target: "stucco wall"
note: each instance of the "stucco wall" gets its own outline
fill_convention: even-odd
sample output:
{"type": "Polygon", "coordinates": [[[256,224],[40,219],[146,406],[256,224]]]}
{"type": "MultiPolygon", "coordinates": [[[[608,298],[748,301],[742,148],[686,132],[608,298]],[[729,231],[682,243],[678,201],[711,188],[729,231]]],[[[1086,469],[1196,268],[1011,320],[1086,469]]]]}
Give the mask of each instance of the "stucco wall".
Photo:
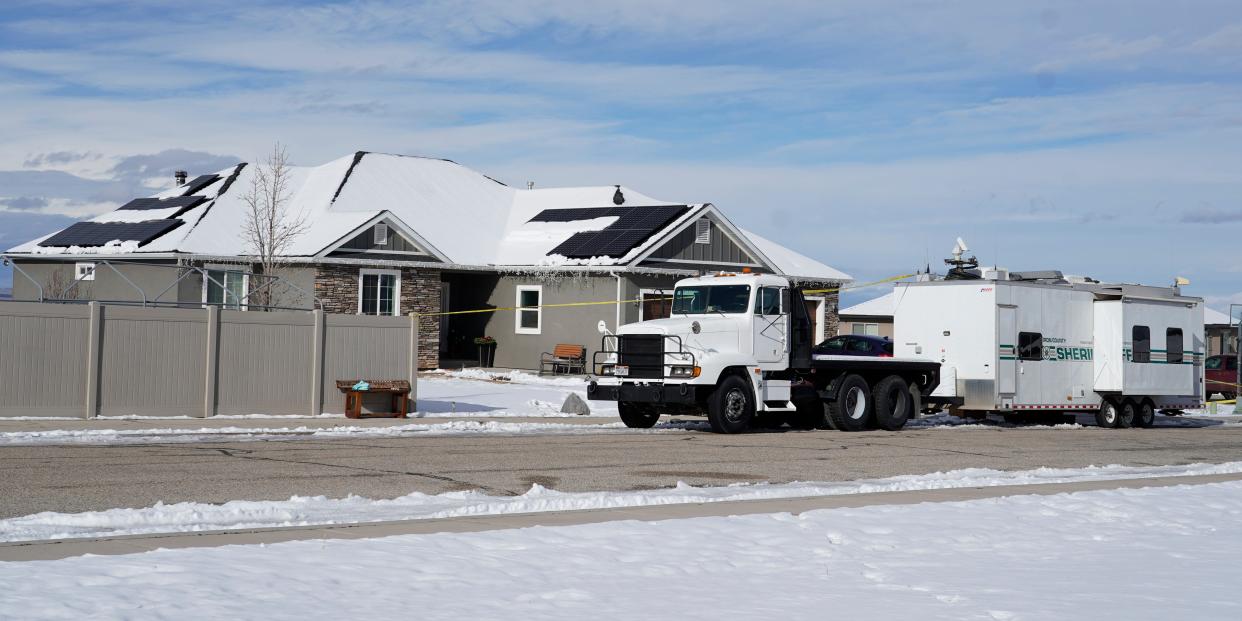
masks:
{"type": "MultiPolygon", "coordinates": [[[[142,302],[144,292],[148,300],[153,300],[180,275],[173,262],[149,260],[142,261],[158,265],[135,265],[119,262],[114,264],[124,274],[124,278],[108,267],[96,262],[95,280],[83,281],[70,289],[75,277],[75,261],[56,261],[16,259],[14,263],[43,287],[45,298],[65,298],[79,300],[104,300],[130,302],[142,302]],[[126,282],[127,277],[133,284],[126,282]]],[[[13,281],[13,300],[37,300],[38,288],[20,273],[15,270],[13,281]]],[[[189,297],[192,287],[182,282],[160,298],[161,302],[199,303],[201,299],[197,289],[193,290],[194,295],[189,297]]]]}

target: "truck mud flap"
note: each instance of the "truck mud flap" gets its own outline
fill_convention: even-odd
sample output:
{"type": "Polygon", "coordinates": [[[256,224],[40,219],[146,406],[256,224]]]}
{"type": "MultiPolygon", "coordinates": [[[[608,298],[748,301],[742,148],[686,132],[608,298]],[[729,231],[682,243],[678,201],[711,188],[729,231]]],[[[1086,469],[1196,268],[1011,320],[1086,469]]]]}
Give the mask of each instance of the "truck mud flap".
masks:
{"type": "Polygon", "coordinates": [[[620,401],[640,403],[653,403],[692,404],[696,403],[696,391],[694,386],[679,384],[675,385],[645,384],[600,385],[596,382],[589,382],[587,389],[588,399],[606,401],[620,401]]]}

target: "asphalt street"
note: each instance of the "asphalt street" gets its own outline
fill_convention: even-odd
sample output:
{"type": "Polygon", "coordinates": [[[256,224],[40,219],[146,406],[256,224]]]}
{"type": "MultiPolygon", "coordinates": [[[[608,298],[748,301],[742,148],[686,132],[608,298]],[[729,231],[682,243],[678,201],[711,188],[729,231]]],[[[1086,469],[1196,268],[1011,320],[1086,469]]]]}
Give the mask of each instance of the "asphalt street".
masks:
{"type": "Polygon", "coordinates": [[[8,446],[0,449],[0,517],[22,516],[42,511],[74,512],[175,502],[286,499],[293,495],[395,497],[417,491],[429,493],[477,489],[493,494],[521,494],[536,483],[562,491],[625,490],[672,486],[680,480],[695,485],[725,485],[730,483],[849,480],[977,467],[1009,470],[1115,464],[1147,466],[1242,460],[1242,427],[1128,429],[1124,430],[1024,428],[931,429],[847,434],[833,431],[754,433],[730,436],[699,432],[637,434],[495,435],[444,437],[82,446],[8,446]]]}

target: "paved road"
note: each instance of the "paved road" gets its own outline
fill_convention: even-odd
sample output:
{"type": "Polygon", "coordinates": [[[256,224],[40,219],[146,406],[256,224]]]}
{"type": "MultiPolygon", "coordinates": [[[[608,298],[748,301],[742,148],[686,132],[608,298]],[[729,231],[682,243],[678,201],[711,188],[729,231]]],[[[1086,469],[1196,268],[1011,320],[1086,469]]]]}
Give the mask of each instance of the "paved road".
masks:
{"type": "Polygon", "coordinates": [[[761,433],[728,436],[693,432],[637,434],[490,436],[91,446],[17,446],[0,448],[0,518],[46,511],[72,512],[183,501],[222,502],[237,499],[285,499],[292,495],[394,497],[416,491],[431,493],[478,488],[492,494],[520,494],[536,483],[563,491],[622,490],[670,486],[681,480],[700,486],[752,481],[845,480],[978,467],[1009,470],[1113,464],[1144,466],[1242,460],[1242,428],[1167,428],[1144,430],[1056,429],[1032,428],[938,429],[849,434],[829,431],[761,433]]]}

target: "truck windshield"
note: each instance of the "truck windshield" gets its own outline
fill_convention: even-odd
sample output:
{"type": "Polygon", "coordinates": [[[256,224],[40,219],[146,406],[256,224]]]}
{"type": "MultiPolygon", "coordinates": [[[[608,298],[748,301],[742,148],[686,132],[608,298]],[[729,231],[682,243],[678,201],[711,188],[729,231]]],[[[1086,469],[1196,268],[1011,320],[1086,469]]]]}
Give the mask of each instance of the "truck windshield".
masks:
{"type": "Polygon", "coordinates": [[[672,314],[745,313],[749,309],[750,285],[722,285],[713,286],[678,287],[675,291],[672,310],[672,314]]]}

